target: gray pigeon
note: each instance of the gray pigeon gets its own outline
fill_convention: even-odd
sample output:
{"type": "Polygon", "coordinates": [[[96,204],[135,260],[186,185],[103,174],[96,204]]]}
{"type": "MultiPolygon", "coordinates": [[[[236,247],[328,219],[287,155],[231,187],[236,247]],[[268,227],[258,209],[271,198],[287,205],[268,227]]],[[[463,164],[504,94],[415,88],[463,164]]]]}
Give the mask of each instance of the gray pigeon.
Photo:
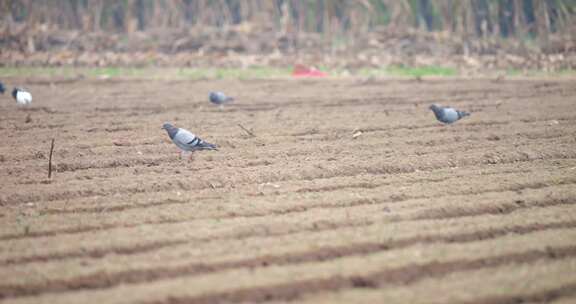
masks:
{"type": "Polygon", "coordinates": [[[234,98],[228,96],[221,92],[210,92],[209,97],[210,102],[217,105],[223,105],[230,102],[234,101],[234,98]]]}
{"type": "Polygon", "coordinates": [[[448,124],[454,123],[462,118],[470,115],[470,113],[462,111],[460,111],[450,107],[444,107],[434,104],[429,107],[433,112],[437,120],[443,123],[448,124]]]}
{"type": "Polygon", "coordinates": [[[165,129],[171,139],[182,151],[182,155],[186,152],[193,152],[199,150],[217,150],[217,147],[214,145],[206,142],[201,139],[192,133],[184,129],[175,127],[169,123],[164,123],[161,129],[165,129]]]}

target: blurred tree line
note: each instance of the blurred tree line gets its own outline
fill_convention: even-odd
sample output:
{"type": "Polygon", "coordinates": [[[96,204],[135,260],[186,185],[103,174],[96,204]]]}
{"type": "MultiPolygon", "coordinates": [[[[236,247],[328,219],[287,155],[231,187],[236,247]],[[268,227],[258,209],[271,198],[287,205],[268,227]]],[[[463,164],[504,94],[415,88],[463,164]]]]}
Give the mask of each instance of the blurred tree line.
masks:
{"type": "Polygon", "coordinates": [[[112,31],[128,33],[160,28],[181,28],[193,26],[231,26],[245,24],[282,31],[332,33],[356,33],[377,28],[404,29],[414,28],[429,31],[444,31],[457,34],[480,37],[492,36],[509,37],[546,36],[552,32],[569,33],[574,31],[574,16],[576,8],[576,0],[0,0],[1,21],[24,23],[31,26],[46,25],[51,29],[77,29],[85,31],[112,31]]]}

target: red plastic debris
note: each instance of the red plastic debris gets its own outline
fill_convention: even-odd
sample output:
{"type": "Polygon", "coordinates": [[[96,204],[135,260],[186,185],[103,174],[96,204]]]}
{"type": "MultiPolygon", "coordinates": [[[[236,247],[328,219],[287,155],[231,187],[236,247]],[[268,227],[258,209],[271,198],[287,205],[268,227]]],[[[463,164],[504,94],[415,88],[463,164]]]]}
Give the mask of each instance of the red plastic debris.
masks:
{"type": "Polygon", "coordinates": [[[294,67],[292,74],[293,77],[325,77],[329,75],[313,67],[308,67],[301,64],[296,64],[294,67]]]}

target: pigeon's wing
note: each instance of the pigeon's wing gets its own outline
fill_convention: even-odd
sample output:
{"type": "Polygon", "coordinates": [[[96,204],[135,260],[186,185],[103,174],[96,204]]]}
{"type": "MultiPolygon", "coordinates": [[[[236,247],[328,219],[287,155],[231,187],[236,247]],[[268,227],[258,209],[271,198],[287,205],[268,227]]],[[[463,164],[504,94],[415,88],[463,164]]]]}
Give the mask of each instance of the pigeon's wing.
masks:
{"type": "Polygon", "coordinates": [[[28,92],[24,92],[24,97],[27,103],[31,103],[32,99],[32,95],[28,92]]]}
{"type": "Polygon", "coordinates": [[[216,145],[212,144],[202,140],[201,139],[196,147],[197,149],[208,150],[218,150],[216,145]]]}
{"type": "Polygon", "coordinates": [[[180,128],[179,127],[178,131],[174,137],[173,140],[177,145],[184,149],[194,149],[195,146],[198,145],[201,140],[195,135],[187,130],[180,128]]]}
{"type": "Polygon", "coordinates": [[[221,92],[220,93],[220,97],[223,102],[230,102],[234,100],[233,98],[221,92]]]}
{"type": "Polygon", "coordinates": [[[17,93],[17,102],[20,104],[27,104],[31,103],[32,99],[32,97],[30,93],[29,92],[21,91],[17,93]]]}
{"type": "Polygon", "coordinates": [[[443,118],[442,116],[444,122],[451,123],[456,121],[460,118],[458,113],[455,109],[451,108],[444,108],[443,111],[444,113],[443,118]]]}
{"type": "Polygon", "coordinates": [[[465,111],[461,111],[457,110],[458,115],[459,119],[467,116],[471,116],[469,115],[471,114],[465,111]]]}
{"type": "Polygon", "coordinates": [[[212,92],[210,95],[210,100],[214,103],[218,104],[222,104],[226,103],[231,102],[235,99],[233,98],[228,96],[222,92],[212,92]]]}
{"type": "Polygon", "coordinates": [[[185,150],[191,151],[198,150],[217,150],[217,146],[213,144],[204,141],[192,133],[184,129],[179,129],[173,140],[179,147],[185,150]]]}

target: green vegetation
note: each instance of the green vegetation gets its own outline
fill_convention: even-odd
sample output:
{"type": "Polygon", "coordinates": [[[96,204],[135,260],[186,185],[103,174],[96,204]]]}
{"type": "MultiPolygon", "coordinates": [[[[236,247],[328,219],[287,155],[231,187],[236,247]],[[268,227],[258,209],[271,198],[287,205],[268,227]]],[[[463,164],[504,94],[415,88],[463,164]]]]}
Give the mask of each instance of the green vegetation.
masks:
{"type": "Polygon", "coordinates": [[[242,69],[238,68],[220,69],[196,68],[192,68],[178,69],[176,74],[179,78],[194,79],[199,79],[203,78],[212,79],[246,79],[263,78],[280,77],[289,75],[290,71],[289,69],[285,69],[268,67],[252,67],[250,68],[242,69]]]}
{"type": "MultiPolygon", "coordinates": [[[[145,79],[188,79],[192,80],[203,79],[261,79],[291,77],[291,68],[253,67],[244,69],[238,68],[219,69],[205,68],[162,68],[150,67],[142,68],[120,67],[93,68],[81,67],[25,67],[21,68],[7,67],[0,67],[0,77],[58,77],[73,78],[81,75],[88,78],[116,78],[114,77],[145,79]]],[[[346,77],[350,75],[364,77],[395,77],[406,78],[429,76],[444,77],[457,76],[461,73],[455,68],[436,66],[418,67],[396,66],[391,66],[384,68],[365,68],[354,71],[336,69],[320,68],[333,77],[346,77]]],[[[576,71],[567,69],[556,72],[547,72],[536,70],[523,70],[509,69],[502,72],[509,76],[538,77],[547,76],[551,77],[566,76],[576,76],[576,71]]]]}
{"type": "Polygon", "coordinates": [[[391,66],[386,68],[380,69],[364,69],[360,70],[359,74],[366,76],[392,76],[411,77],[434,76],[454,76],[458,75],[458,71],[456,69],[452,68],[436,66],[418,67],[395,66],[391,66]]]}
{"type": "Polygon", "coordinates": [[[24,67],[20,68],[10,67],[0,67],[0,77],[76,77],[81,75],[90,78],[104,78],[113,77],[155,79],[248,79],[281,77],[290,75],[291,70],[278,68],[264,67],[253,67],[244,69],[236,68],[223,69],[199,68],[164,68],[148,67],[144,68],[118,67],[89,68],[85,67],[24,67]]]}
{"type": "Polygon", "coordinates": [[[126,77],[135,76],[139,77],[145,75],[145,69],[137,68],[121,68],[117,67],[89,68],[63,67],[0,67],[0,77],[30,77],[34,76],[45,77],[72,77],[80,75],[83,75],[87,77],[114,77],[121,76],[126,77]]]}

